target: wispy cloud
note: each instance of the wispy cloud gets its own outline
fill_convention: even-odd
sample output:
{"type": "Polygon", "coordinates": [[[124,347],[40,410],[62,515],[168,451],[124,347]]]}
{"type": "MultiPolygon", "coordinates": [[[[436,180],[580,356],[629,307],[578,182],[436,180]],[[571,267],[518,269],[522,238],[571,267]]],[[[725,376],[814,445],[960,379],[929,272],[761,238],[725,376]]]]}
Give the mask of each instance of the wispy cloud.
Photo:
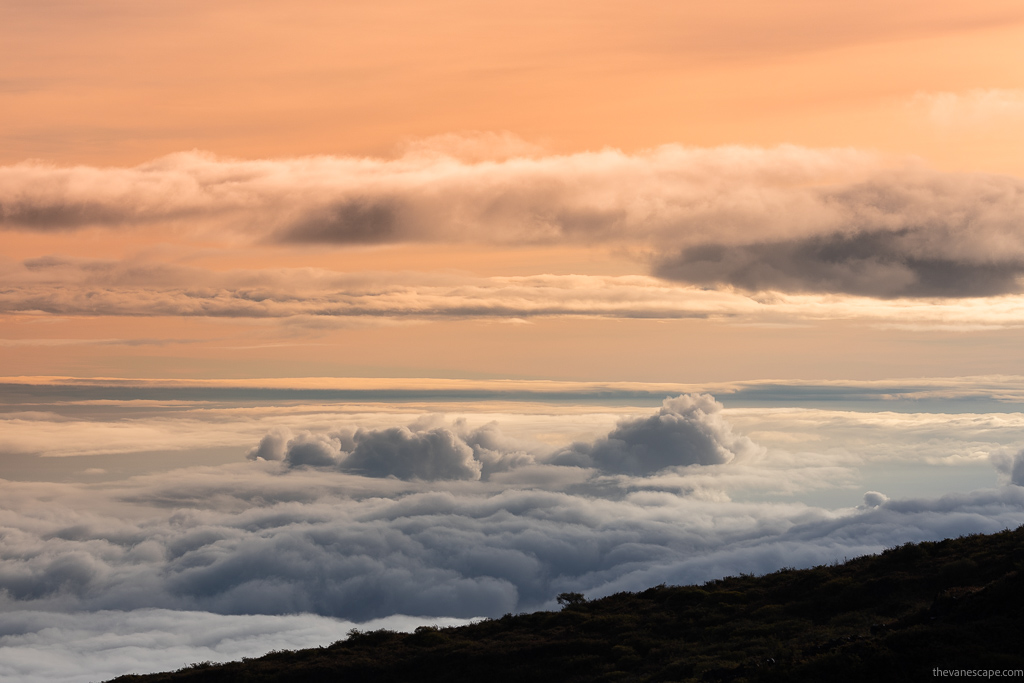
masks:
{"type": "MultiPolygon", "coordinates": [[[[876,325],[971,330],[1024,325],[1024,296],[877,299],[873,297],[776,293],[755,296],[729,286],[720,289],[692,286],[643,275],[540,275],[497,277],[408,272],[366,272],[348,273],[308,268],[220,271],[158,263],[47,258],[9,265],[0,271],[0,314],[65,316],[194,317],[284,320],[312,327],[374,323],[464,319],[513,320],[566,316],[629,319],[712,319],[737,323],[799,323],[803,321],[849,319],[876,325]]],[[[100,344],[104,341],[48,340],[39,345],[100,344]]],[[[140,339],[115,342],[122,344],[158,343],[140,339]]],[[[25,345],[26,341],[6,340],[0,344],[25,345]]]]}
{"type": "Polygon", "coordinates": [[[926,115],[932,123],[946,128],[977,129],[983,130],[987,127],[1011,124],[1020,124],[1024,119],[1024,91],[1012,89],[973,89],[961,92],[921,92],[916,94],[912,100],[913,105],[923,108],[926,115]]]}

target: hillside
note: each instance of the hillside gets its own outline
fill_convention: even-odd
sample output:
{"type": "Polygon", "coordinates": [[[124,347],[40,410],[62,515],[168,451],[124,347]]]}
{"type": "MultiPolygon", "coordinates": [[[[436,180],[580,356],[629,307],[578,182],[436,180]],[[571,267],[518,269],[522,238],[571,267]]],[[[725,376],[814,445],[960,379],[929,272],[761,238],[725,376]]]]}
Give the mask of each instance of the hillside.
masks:
{"type": "Polygon", "coordinates": [[[728,681],[893,681],[933,679],[933,669],[1024,669],[1024,527],[991,535],[975,535],[931,543],[909,544],[836,565],[800,570],[785,569],[765,576],[730,577],[697,586],[658,586],[639,593],[623,593],[588,602],[575,594],[562,594],[562,611],[514,615],[456,628],[421,628],[411,635],[386,631],[356,632],[329,647],[273,654],[222,665],[198,664],[175,672],[118,677],[117,683],[264,681],[728,681]]]}

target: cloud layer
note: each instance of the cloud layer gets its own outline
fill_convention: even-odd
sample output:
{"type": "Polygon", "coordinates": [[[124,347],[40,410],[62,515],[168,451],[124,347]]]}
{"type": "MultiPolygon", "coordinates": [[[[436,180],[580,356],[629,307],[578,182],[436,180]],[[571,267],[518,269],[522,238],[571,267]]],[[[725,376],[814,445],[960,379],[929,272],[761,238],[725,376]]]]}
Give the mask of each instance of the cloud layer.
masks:
{"type": "MultiPolygon", "coordinates": [[[[357,324],[466,319],[525,320],[565,316],[625,319],[712,319],[742,323],[770,323],[849,318],[877,324],[973,329],[1024,325],[1024,295],[984,299],[959,297],[969,291],[979,295],[994,292],[985,283],[1010,271],[993,268],[957,284],[956,276],[971,269],[937,268],[935,292],[944,287],[951,298],[880,300],[876,298],[814,294],[746,295],[738,291],[708,289],[641,275],[546,275],[487,277],[454,274],[377,272],[345,273],[313,268],[218,271],[137,260],[114,261],[47,257],[14,264],[0,262],[0,314],[15,315],[154,317],[198,317],[244,320],[284,320],[311,328],[357,324]]],[[[728,259],[743,259],[743,247],[717,253],[728,259]]],[[[1,345],[31,345],[29,340],[0,340],[1,345]]],[[[868,284],[876,280],[865,271],[858,271],[868,284]]],[[[740,268],[738,278],[753,277],[752,273],[740,268]]],[[[60,341],[40,340],[37,345],[57,345],[60,341]]],[[[813,257],[801,262],[810,269],[813,257]]],[[[104,338],[91,343],[111,343],[104,338]]]]}
{"type": "MultiPolygon", "coordinates": [[[[33,395],[38,412],[3,416],[8,453],[58,440],[61,455],[96,453],[115,436],[112,448],[198,448],[203,434],[213,443],[252,444],[249,462],[236,449],[233,464],[187,468],[91,484],[0,481],[0,645],[0,674],[28,681],[63,676],[75,658],[98,671],[136,669],[144,651],[157,648],[169,668],[202,659],[229,659],[269,648],[325,643],[343,636],[350,623],[410,614],[409,624],[553,607],[557,593],[577,590],[591,597],[663,583],[693,583],[732,574],[825,563],[911,541],[998,530],[1024,523],[1024,490],[1015,479],[1024,432],[1022,414],[920,414],[784,408],[724,409],[711,395],[694,393],[666,399],[658,409],[551,403],[535,414],[466,413],[463,417],[421,414],[411,405],[385,412],[380,406],[296,406],[294,393],[254,394],[251,407],[211,400],[220,386],[171,398],[166,387],[128,381],[114,387],[122,399],[92,393],[92,385],[58,387],[66,403],[47,393],[33,395]],[[978,469],[1001,472],[1009,486],[938,496],[907,495],[892,477],[863,485],[859,473],[874,465],[914,466],[921,476],[937,469],[959,478],[978,469]],[[801,493],[818,491],[827,502],[821,506],[798,502],[801,493]],[[91,432],[79,416],[84,409],[96,424],[91,432]],[[149,390],[174,409],[147,397],[149,390]]],[[[826,384],[789,389],[836,396],[898,393],[897,385],[875,383],[838,387],[826,384]]],[[[918,386],[914,395],[976,392],[977,384],[955,381],[918,386]]]]}
{"type": "MultiPolygon", "coordinates": [[[[912,540],[999,529],[1024,522],[1024,488],[1017,486],[912,500],[876,490],[865,493],[862,505],[830,510],[785,500],[787,490],[839,485],[851,478],[848,466],[874,458],[862,442],[848,440],[849,447],[865,453],[768,453],[732,427],[720,405],[710,395],[690,394],[667,399],[656,413],[624,418],[601,435],[560,448],[507,434],[494,421],[474,426],[429,415],[404,426],[361,426],[324,431],[274,428],[249,452],[250,462],[176,471],[93,485],[5,482],[0,524],[5,540],[0,556],[0,602],[6,610],[77,611],[159,609],[196,610],[226,614],[288,614],[305,612],[360,621],[397,614],[466,618],[548,606],[556,594],[569,589],[599,595],[666,582],[694,582],[741,571],[767,572],[780,566],[815,564],[912,540]],[[730,493],[760,491],[762,500],[732,501],[730,493]]],[[[905,445],[877,443],[874,450],[918,452],[930,439],[939,450],[950,420],[938,415],[905,445]]],[[[793,424],[825,417],[806,410],[796,416],[762,415],[761,425],[793,424]]],[[[1012,477],[1017,458],[990,446],[988,459],[1012,477]]],[[[984,434],[999,422],[970,416],[954,428],[984,434]]],[[[832,414],[819,428],[850,432],[855,415],[832,414]]],[[[920,418],[878,413],[858,428],[897,421],[913,426],[920,418]]]]}
{"type": "Polygon", "coordinates": [[[1024,523],[1024,489],[1015,486],[927,500],[871,500],[872,508],[831,512],[798,504],[729,502],[655,489],[571,493],[522,486],[497,490],[474,483],[435,491],[390,486],[366,489],[366,479],[341,473],[301,472],[285,477],[258,469],[139,480],[90,495],[93,511],[68,507],[84,493],[81,489],[4,484],[9,494],[2,515],[5,543],[0,565],[4,609],[61,611],[130,610],[149,608],[210,611],[225,614],[285,614],[307,612],[359,621],[395,614],[463,617],[490,616],[551,605],[556,594],[570,589],[595,596],[667,582],[688,583],[740,572],[767,572],[785,565],[805,566],[882,549],[902,542],[999,529],[1024,523]],[[53,503],[53,493],[61,493],[65,503],[53,503]]]}
{"type": "Polygon", "coordinates": [[[629,247],[660,277],[701,285],[730,285],[753,291],[836,292],[886,298],[986,296],[1019,292],[1018,278],[1024,271],[1024,180],[1007,176],[937,172],[914,163],[896,164],[852,150],[814,150],[796,147],[695,149],[667,146],[632,155],[615,151],[471,162],[420,150],[395,160],[318,157],[269,161],[232,161],[192,152],[173,155],[133,168],[58,167],[29,163],[0,168],[0,224],[10,229],[48,231],[97,226],[125,229],[157,225],[228,240],[342,244],[413,242],[468,242],[496,244],[605,244],[629,247]]]}

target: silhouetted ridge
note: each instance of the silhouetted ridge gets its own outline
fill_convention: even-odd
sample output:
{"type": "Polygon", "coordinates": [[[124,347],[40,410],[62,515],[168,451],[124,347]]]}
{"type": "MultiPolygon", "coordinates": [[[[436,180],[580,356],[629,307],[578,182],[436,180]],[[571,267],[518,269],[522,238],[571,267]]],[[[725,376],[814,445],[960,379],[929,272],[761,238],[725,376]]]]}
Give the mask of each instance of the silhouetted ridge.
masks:
{"type": "Polygon", "coordinates": [[[340,681],[494,682],[545,681],[894,681],[933,679],[933,669],[1020,670],[1024,672],[1024,526],[1012,531],[894,547],[877,555],[804,570],[784,569],[768,575],[729,577],[699,586],[655,587],[639,593],[622,593],[589,602],[573,592],[559,596],[562,611],[511,615],[466,626],[441,629],[423,626],[410,634],[387,631],[351,632],[348,638],[325,648],[279,652],[224,665],[196,664],[176,672],[119,677],[117,682],[340,681]]]}

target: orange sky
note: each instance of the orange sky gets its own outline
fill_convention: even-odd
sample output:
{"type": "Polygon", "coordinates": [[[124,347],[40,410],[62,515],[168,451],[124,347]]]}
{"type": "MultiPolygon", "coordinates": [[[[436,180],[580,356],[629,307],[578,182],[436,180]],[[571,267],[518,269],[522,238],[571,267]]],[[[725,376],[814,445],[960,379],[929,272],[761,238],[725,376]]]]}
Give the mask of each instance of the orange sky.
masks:
{"type": "MultiPolygon", "coordinates": [[[[145,376],[382,375],[553,377],[563,379],[702,381],[764,377],[867,377],[1018,372],[1015,350],[1024,304],[997,282],[976,301],[892,300],[894,289],[878,294],[863,271],[838,288],[786,290],[786,278],[761,280],[751,286],[776,293],[721,289],[719,297],[644,277],[675,272],[665,256],[707,234],[726,234],[723,220],[694,218],[687,239],[670,237],[673,217],[647,235],[658,206],[676,201],[673,189],[644,195],[643,173],[666,173],[645,150],[668,144],[694,148],[794,145],[826,174],[846,174],[842,153],[812,151],[848,147],[871,157],[849,173],[848,189],[887,182],[893,167],[910,195],[968,183],[952,172],[1008,174],[949,206],[968,215],[991,202],[1006,204],[979,240],[989,251],[962,267],[979,269],[1003,252],[1012,278],[1018,245],[1011,194],[1024,170],[1024,6],[1008,0],[839,4],[802,0],[779,2],[405,2],[168,2],[17,0],[0,5],[0,166],[0,199],[7,202],[0,281],[18,292],[4,316],[0,373],[145,376]],[[486,222],[498,205],[506,222],[532,222],[549,197],[523,189],[527,208],[499,206],[486,180],[434,208],[409,210],[424,223],[405,237],[379,243],[302,242],[294,214],[335,205],[287,203],[307,190],[304,179],[275,185],[274,224],[255,208],[192,206],[162,212],[181,198],[133,185],[131,167],[195,148],[223,158],[285,160],[303,156],[374,157],[380,163],[357,192],[391,173],[400,194],[406,166],[441,150],[472,171],[480,160],[534,159],[538,176],[522,175],[524,184],[562,176],[568,199],[551,210],[586,216],[585,195],[570,192],[596,158],[579,154],[608,148],[624,151],[606,187],[628,177],[619,206],[594,208],[614,217],[638,211],[630,193],[642,196],[649,218],[625,220],[622,235],[547,241],[486,222]],[[251,283],[274,281],[276,303],[312,296],[306,279],[360,275],[359,302],[373,299],[377,286],[419,311],[427,298],[512,311],[503,315],[429,313],[428,319],[364,318],[284,318],[139,316],[146,297],[249,301],[251,283]],[[96,197],[110,218],[38,228],[17,222],[15,206],[35,191],[50,212],[96,197]],[[644,310],[672,308],[674,318],[628,320],[624,301],[644,310]],[[105,296],[128,308],[113,313],[66,302],[79,295],[93,302],[105,296]],[[43,182],[22,179],[29,159],[56,165],[43,182]],[[575,275],[609,279],[506,282],[503,278],[575,275]],[[59,180],[80,165],[93,181],[59,180]],[[557,312],[522,321],[555,300],[557,312]]],[[[780,190],[773,174],[810,173],[783,152],[767,152],[765,173],[724,194],[744,211],[749,197],[769,198],[726,242],[756,251],[761,240],[803,239],[814,220],[785,213],[807,204],[800,185],[825,181],[809,174],[780,190]]],[[[952,239],[949,226],[908,246],[911,262],[953,264],[935,243],[961,239],[968,250],[974,226],[952,239]]],[[[452,164],[424,162],[424,177],[445,178],[452,164]]],[[[212,161],[186,180],[235,170],[212,161]]],[[[283,162],[266,173],[275,182],[302,164],[283,162]]],[[[695,180],[694,193],[715,190],[713,179],[695,180]]],[[[415,192],[443,192],[426,179],[415,192]]]]}
{"type": "Polygon", "coordinates": [[[65,163],[132,164],[193,147],[245,158],[313,154],[392,154],[409,140],[460,131],[507,131],[560,153],[613,146],[629,150],[670,142],[696,145],[793,143],[814,146],[856,146],[923,155],[947,167],[1020,171],[1024,29],[1024,8],[1009,0],[837,4],[800,0],[767,4],[755,2],[438,2],[146,2],[95,0],[91,2],[6,2],[0,10],[0,162],[39,158],[65,163]],[[953,93],[966,100],[942,124],[929,115],[929,94],[953,93]],[[1009,92],[1010,106],[977,106],[970,93],[995,89],[1009,92]]]}

